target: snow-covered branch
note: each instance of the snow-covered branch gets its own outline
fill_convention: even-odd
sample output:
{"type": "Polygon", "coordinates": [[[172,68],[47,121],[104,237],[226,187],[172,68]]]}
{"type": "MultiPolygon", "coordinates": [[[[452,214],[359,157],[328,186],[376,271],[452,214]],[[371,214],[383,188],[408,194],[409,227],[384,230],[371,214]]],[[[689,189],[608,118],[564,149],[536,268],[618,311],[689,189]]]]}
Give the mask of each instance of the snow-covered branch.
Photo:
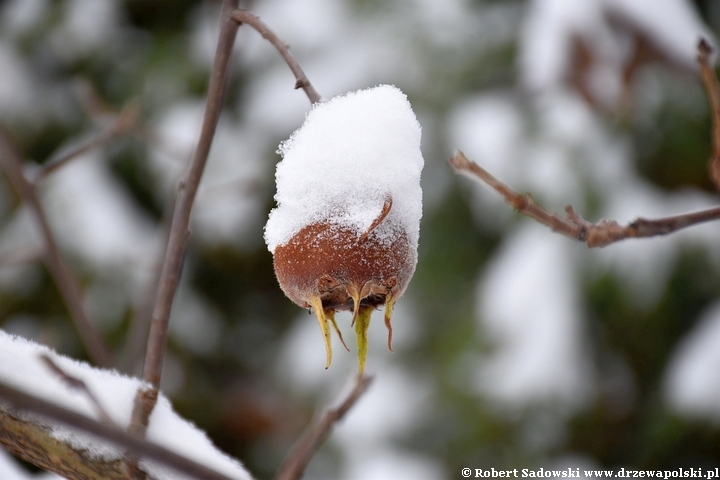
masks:
{"type": "Polygon", "coordinates": [[[161,479],[191,478],[238,479],[246,480],[251,478],[239,462],[228,457],[215,448],[205,434],[173,412],[168,400],[161,395],[148,429],[148,441],[119,429],[129,423],[134,392],[143,385],[140,380],[122,376],[116,372],[94,368],[87,364],[59,355],[47,348],[0,331],[0,412],[0,445],[27,461],[70,478],[126,478],[124,452],[129,451],[141,458],[140,467],[150,478],[161,479]],[[82,383],[93,399],[84,391],[66,387],[68,377],[75,383],[82,383]],[[48,368],[48,359],[56,367],[48,368]],[[105,414],[111,421],[102,421],[105,414]],[[104,413],[98,414],[98,404],[104,413]]]}

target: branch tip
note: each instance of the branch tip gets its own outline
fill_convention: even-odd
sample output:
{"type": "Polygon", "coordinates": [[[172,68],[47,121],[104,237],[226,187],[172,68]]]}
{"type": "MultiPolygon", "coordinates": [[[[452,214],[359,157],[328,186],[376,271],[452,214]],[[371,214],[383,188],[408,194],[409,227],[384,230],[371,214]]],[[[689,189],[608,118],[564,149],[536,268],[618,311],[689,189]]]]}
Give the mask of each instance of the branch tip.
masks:
{"type": "Polygon", "coordinates": [[[698,49],[701,55],[709,56],[713,51],[713,49],[711,45],[708,40],[704,37],[701,37],[698,44],[698,49]]]}
{"type": "Polygon", "coordinates": [[[239,24],[245,24],[249,25],[253,28],[265,39],[272,44],[281,55],[296,78],[295,89],[302,88],[305,93],[312,104],[318,103],[322,101],[320,94],[316,91],[298,62],[290,51],[290,46],[283,40],[265,23],[257,16],[245,10],[237,9],[230,13],[230,17],[239,24]]]}
{"type": "Polygon", "coordinates": [[[474,162],[468,159],[458,150],[448,163],[459,172],[471,175],[477,180],[487,184],[494,189],[512,206],[521,214],[528,216],[562,234],[585,243],[589,248],[602,247],[627,238],[643,238],[668,234],[699,223],[720,219],[720,207],[676,216],[650,220],[640,218],[624,227],[613,221],[602,220],[596,223],[589,222],[575,212],[572,206],[568,205],[565,210],[566,218],[562,218],[542,208],[528,194],[519,194],[500,181],[474,162]]]}

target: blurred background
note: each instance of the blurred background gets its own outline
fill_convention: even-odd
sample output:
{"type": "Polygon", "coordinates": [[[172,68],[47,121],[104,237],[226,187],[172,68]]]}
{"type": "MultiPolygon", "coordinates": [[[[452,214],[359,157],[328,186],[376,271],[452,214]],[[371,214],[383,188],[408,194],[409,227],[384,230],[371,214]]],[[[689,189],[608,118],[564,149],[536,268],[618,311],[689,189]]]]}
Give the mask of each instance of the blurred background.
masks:
{"type": "MultiPolygon", "coordinates": [[[[394,354],[386,350],[386,330],[377,314],[371,329],[367,370],[376,381],[310,464],[307,479],[460,479],[460,468],[716,468],[720,462],[720,223],[703,225],[663,238],[627,242],[592,251],[517,214],[485,186],[454,174],[445,163],[456,149],[554,212],[570,203],[589,220],[666,216],[715,206],[718,198],[706,172],[711,149],[710,116],[696,65],[696,45],[701,34],[714,43],[720,28],[720,2],[709,0],[257,0],[248,6],[286,40],[318,91],[326,98],[383,83],[395,84],[407,94],[423,127],[424,205],[417,272],[394,314],[394,354]]],[[[148,317],[173,194],[197,139],[218,28],[220,1],[166,0],[5,0],[0,3],[0,120],[33,170],[116,125],[121,111],[132,127],[60,168],[38,184],[58,241],[83,288],[89,312],[112,347],[120,370],[138,376],[145,351],[132,334],[148,317]]],[[[284,297],[274,278],[271,256],[263,242],[263,226],[273,202],[277,145],[300,126],[310,104],[276,51],[249,27],[241,27],[231,65],[225,107],[193,212],[191,240],[174,309],[162,388],[180,413],[206,431],[220,448],[243,461],[257,478],[270,478],[316,411],[346,391],[356,368],[356,355],[337,348],[332,367],[325,371],[323,342],[315,319],[284,297]]],[[[39,341],[75,358],[87,358],[55,285],[40,261],[42,243],[34,217],[0,172],[0,329],[39,341]]],[[[350,339],[349,315],[339,315],[340,327],[350,339]]]]}

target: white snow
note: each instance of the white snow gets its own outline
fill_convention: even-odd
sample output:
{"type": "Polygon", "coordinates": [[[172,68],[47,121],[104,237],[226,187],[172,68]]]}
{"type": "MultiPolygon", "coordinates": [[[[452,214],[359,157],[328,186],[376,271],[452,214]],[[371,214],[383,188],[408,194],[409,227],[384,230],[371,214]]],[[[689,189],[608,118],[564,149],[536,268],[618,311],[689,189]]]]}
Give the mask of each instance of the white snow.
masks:
{"type": "Polygon", "coordinates": [[[131,272],[143,271],[147,274],[160,246],[161,239],[158,230],[147,215],[134,201],[123,185],[113,176],[100,152],[92,152],[77,158],[65,165],[46,180],[41,191],[43,201],[50,224],[61,246],[99,269],[110,268],[124,268],[131,272]]]}
{"type": "Polygon", "coordinates": [[[412,244],[417,245],[420,218],[422,213],[422,194],[419,183],[423,160],[420,148],[421,128],[405,95],[394,86],[382,85],[377,87],[350,93],[316,105],[308,114],[302,127],[279,146],[283,159],[278,165],[276,173],[277,191],[275,198],[278,205],[271,213],[265,229],[265,239],[271,252],[286,242],[303,227],[321,221],[327,221],[347,226],[363,233],[378,216],[387,197],[392,197],[392,208],[381,227],[400,227],[406,231],[412,244]]]}
{"type": "MultiPolygon", "coordinates": [[[[259,233],[263,220],[262,203],[256,189],[268,174],[263,170],[261,146],[257,140],[263,135],[250,126],[241,124],[226,115],[222,115],[218,124],[213,144],[193,208],[191,223],[194,237],[200,241],[211,246],[226,245],[242,248],[254,248],[262,244],[259,233]]],[[[173,198],[180,180],[186,169],[196,144],[204,113],[204,102],[194,101],[173,105],[157,121],[156,131],[159,140],[153,149],[150,159],[150,167],[159,186],[158,191],[161,201],[165,202],[173,198]]]]}
{"type": "MultiPolygon", "coordinates": [[[[48,348],[6,333],[0,330],[0,381],[35,396],[92,418],[97,418],[93,407],[85,393],[69,389],[64,382],[43,363],[39,356],[47,355],[67,374],[84,382],[114,422],[123,427],[128,426],[135,394],[141,383],[139,379],[127,377],[113,371],[97,369],[89,365],[58,354],[48,348]]],[[[148,439],[199,463],[206,465],[232,478],[247,479],[252,478],[238,461],[229,457],[215,448],[204,433],[175,413],[166,397],[161,395],[151,417],[147,435],[148,439]]],[[[122,451],[89,435],[81,433],[63,426],[52,426],[54,436],[78,448],[87,450],[90,455],[113,460],[122,455],[122,451]]],[[[183,478],[176,473],[153,462],[142,462],[144,468],[159,478],[168,479],[183,478]]]]}
{"type": "Polygon", "coordinates": [[[688,68],[695,68],[698,42],[701,36],[714,43],[712,34],[702,22],[694,7],[686,0],[587,0],[580,2],[572,0],[532,0],[521,35],[520,62],[523,82],[534,91],[558,87],[566,78],[572,59],[574,41],[582,39],[586,48],[590,49],[596,63],[592,66],[589,86],[597,99],[606,103],[616,101],[620,91],[623,64],[628,60],[631,53],[631,38],[613,24],[613,20],[620,19],[623,26],[633,28],[645,36],[667,57],[688,68]]]}
{"type": "Polygon", "coordinates": [[[526,223],[517,234],[509,238],[507,243],[483,275],[479,284],[478,313],[482,339],[491,343],[495,348],[478,362],[477,388],[480,393],[495,400],[505,407],[519,407],[536,402],[555,402],[570,409],[582,406],[590,394],[592,373],[585,355],[582,334],[582,312],[579,304],[576,273],[573,268],[573,253],[568,240],[558,235],[549,234],[544,227],[533,223],[526,223]]]}
{"type": "Polygon", "coordinates": [[[0,448],[0,477],[4,480],[62,480],[63,478],[53,473],[45,472],[37,474],[33,474],[22,468],[16,460],[7,452],[4,449],[0,448]]]}
{"type": "Polygon", "coordinates": [[[673,409],[686,416],[697,418],[709,418],[716,422],[720,422],[720,405],[717,400],[720,393],[720,378],[717,374],[720,364],[720,350],[716,347],[720,341],[720,302],[716,302],[708,308],[699,320],[697,325],[682,339],[671,358],[666,372],[664,384],[665,400],[673,409]]]}
{"type": "Polygon", "coordinates": [[[701,36],[712,42],[713,36],[711,32],[704,24],[692,2],[688,0],[604,0],[608,12],[619,14],[629,19],[650,36],[664,51],[678,62],[694,66],[697,53],[697,46],[701,36]]]}

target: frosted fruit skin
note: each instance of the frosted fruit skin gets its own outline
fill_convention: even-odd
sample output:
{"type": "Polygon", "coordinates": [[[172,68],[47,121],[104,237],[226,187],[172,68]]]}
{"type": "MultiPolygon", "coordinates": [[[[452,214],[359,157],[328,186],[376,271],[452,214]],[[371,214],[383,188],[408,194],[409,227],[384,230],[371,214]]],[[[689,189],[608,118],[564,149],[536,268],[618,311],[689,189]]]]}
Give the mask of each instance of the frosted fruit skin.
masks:
{"type": "Polygon", "coordinates": [[[275,272],[282,290],[294,303],[309,309],[312,296],[320,297],[324,309],[353,310],[354,305],[352,297],[353,288],[358,293],[364,290],[360,302],[361,306],[377,307],[384,304],[388,295],[395,298],[401,296],[414,272],[416,261],[416,252],[404,231],[397,231],[389,238],[373,232],[364,238],[350,227],[324,222],[319,222],[303,228],[284,245],[276,247],[274,254],[275,272]]]}
{"type": "Polygon", "coordinates": [[[396,300],[402,296],[415,270],[422,204],[420,181],[423,160],[420,148],[421,128],[406,96],[393,85],[381,85],[376,87],[349,93],[315,105],[308,114],[304,123],[278,150],[283,157],[276,170],[276,207],[270,213],[264,234],[269,251],[273,254],[275,272],[282,290],[295,303],[314,312],[320,326],[326,350],[326,369],[332,361],[331,326],[347,349],[334,317],[336,310],[350,310],[357,337],[359,373],[363,372],[368,349],[367,336],[371,314],[378,307],[384,305],[384,322],[388,330],[388,347],[392,350],[392,312],[396,300]]]}

